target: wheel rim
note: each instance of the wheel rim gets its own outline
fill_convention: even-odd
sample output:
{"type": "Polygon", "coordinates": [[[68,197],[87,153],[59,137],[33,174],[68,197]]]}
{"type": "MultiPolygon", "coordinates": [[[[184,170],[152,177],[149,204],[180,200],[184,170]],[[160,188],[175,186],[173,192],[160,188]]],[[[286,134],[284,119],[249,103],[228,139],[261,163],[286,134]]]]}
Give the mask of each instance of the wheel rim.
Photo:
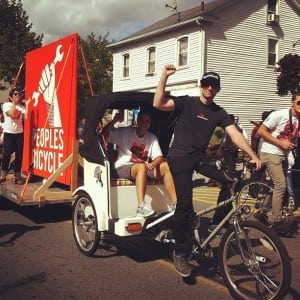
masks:
{"type": "Polygon", "coordinates": [[[95,211],[91,202],[87,197],[82,197],[77,200],[76,205],[74,211],[73,223],[76,240],[80,248],[84,251],[90,251],[94,246],[96,238],[97,230],[97,223],[95,213],[95,211]]]}
{"type": "Polygon", "coordinates": [[[223,254],[224,266],[224,271],[229,283],[240,297],[244,299],[273,299],[278,293],[281,287],[283,280],[283,263],[277,249],[269,238],[260,231],[253,228],[249,228],[240,233],[240,237],[242,246],[246,255],[244,262],[238,248],[234,232],[232,232],[225,245],[223,254]],[[246,241],[242,236],[246,232],[249,239],[246,241]]]}

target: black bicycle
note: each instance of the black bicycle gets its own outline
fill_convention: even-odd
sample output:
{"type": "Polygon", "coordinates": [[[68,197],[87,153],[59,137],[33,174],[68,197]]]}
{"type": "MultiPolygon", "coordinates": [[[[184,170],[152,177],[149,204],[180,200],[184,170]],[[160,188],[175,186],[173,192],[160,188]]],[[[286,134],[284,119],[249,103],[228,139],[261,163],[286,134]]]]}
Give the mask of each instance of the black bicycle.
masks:
{"type": "MultiPolygon", "coordinates": [[[[192,221],[192,236],[193,247],[191,260],[197,261],[210,256],[212,249],[212,245],[216,238],[220,240],[218,251],[218,263],[221,275],[227,287],[234,299],[283,299],[289,290],[291,279],[291,267],[289,255],[282,241],[274,231],[255,220],[247,220],[252,208],[246,203],[240,203],[240,184],[244,180],[232,179],[231,196],[229,199],[204,209],[200,211],[196,211],[192,221]],[[200,228],[201,218],[221,207],[232,203],[232,209],[212,232],[207,236],[201,236],[200,228]]],[[[170,230],[166,230],[165,234],[161,234],[160,240],[164,242],[172,242],[172,234],[170,230]]]]}

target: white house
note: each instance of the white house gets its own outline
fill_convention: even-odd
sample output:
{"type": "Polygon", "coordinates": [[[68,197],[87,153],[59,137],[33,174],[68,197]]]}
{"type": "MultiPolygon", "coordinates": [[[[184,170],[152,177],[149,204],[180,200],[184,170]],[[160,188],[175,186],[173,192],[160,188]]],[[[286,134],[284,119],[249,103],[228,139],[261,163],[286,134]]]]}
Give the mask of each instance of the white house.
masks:
{"type": "Polygon", "coordinates": [[[259,121],[263,110],[277,109],[289,106],[290,97],[278,97],[277,92],[277,83],[276,62],[287,53],[300,53],[300,0],[216,0],[182,12],[176,10],[173,14],[118,42],[109,45],[113,53],[113,91],[125,91],[136,90],[153,92],[159,80],[163,65],[171,63],[177,65],[177,72],[169,78],[167,89],[174,95],[199,95],[198,82],[205,71],[214,71],[220,73],[222,89],[215,100],[230,113],[238,115],[249,136],[253,126],[248,120],[259,121]]]}

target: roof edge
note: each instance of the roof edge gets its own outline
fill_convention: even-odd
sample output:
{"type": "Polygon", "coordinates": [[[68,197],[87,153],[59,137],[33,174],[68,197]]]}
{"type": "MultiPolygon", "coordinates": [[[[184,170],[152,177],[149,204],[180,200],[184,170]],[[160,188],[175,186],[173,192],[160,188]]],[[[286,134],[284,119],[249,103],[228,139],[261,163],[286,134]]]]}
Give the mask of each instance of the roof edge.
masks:
{"type": "Polygon", "coordinates": [[[115,48],[119,46],[123,46],[131,42],[141,40],[146,38],[164,33],[176,28],[184,26],[189,24],[195,22],[200,25],[204,25],[202,24],[207,23],[214,22],[215,18],[208,16],[198,16],[191,19],[175,24],[168,26],[164,28],[160,29],[150,32],[140,35],[130,38],[125,39],[115,43],[106,46],[110,48],[115,48]]]}

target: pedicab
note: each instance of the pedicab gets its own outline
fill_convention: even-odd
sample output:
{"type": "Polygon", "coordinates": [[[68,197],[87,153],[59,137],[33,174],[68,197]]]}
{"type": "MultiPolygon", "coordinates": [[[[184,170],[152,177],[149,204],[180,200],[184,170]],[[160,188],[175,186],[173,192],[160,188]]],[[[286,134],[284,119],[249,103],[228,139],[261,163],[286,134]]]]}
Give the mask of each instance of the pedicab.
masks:
{"type": "MultiPolygon", "coordinates": [[[[106,142],[100,130],[95,130],[108,109],[126,110],[143,109],[151,110],[152,122],[150,130],[157,135],[164,155],[166,156],[176,121],[176,117],[173,112],[164,112],[156,110],[152,107],[153,94],[141,92],[119,92],[97,97],[90,97],[86,103],[86,124],[83,147],[79,151],[83,159],[84,178],[83,185],[77,188],[74,193],[75,199],[72,212],[72,226],[75,242],[79,250],[87,256],[93,255],[98,248],[101,240],[106,238],[108,234],[124,238],[149,232],[157,241],[173,245],[174,241],[172,234],[172,223],[174,212],[171,207],[167,192],[161,182],[148,182],[145,201],[156,212],[153,216],[145,218],[136,215],[137,205],[135,183],[129,180],[120,178],[114,178],[113,165],[113,148],[106,147],[106,142]]],[[[210,243],[219,238],[218,255],[218,263],[222,277],[232,296],[236,299],[283,299],[289,290],[291,279],[291,267],[286,248],[278,236],[270,229],[255,220],[246,220],[244,216],[248,214],[251,209],[247,203],[237,205],[240,179],[228,177],[232,184],[230,198],[219,203],[194,212],[191,216],[191,237],[192,250],[190,259],[196,264],[201,265],[202,260],[212,256],[213,251],[210,243]],[[212,212],[219,207],[223,206],[232,203],[232,208],[215,229],[205,237],[200,231],[200,217],[212,212]]]]}
{"type": "Polygon", "coordinates": [[[86,124],[84,134],[84,142],[78,151],[83,159],[83,184],[74,191],[75,200],[73,205],[72,222],[73,232],[76,244],[80,251],[86,255],[90,256],[96,251],[103,233],[109,233],[119,236],[132,236],[141,234],[144,229],[149,229],[154,226],[173,216],[171,202],[162,182],[151,180],[147,182],[145,202],[150,204],[155,212],[155,216],[147,219],[136,215],[137,205],[135,183],[127,179],[117,178],[113,168],[114,158],[117,150],[112,147],[108,147],[101,133],[96,129],[106,113],[113,110],[128,111],[143,109],[150,111],[152,119],[150,131],[157,135],[163,154],[167,154],[175,122],[174,113],[158,111],[152,107],[154,93],[142,92],[118,92],[105,95],[89,97],[85,105],[86,124]]]}

